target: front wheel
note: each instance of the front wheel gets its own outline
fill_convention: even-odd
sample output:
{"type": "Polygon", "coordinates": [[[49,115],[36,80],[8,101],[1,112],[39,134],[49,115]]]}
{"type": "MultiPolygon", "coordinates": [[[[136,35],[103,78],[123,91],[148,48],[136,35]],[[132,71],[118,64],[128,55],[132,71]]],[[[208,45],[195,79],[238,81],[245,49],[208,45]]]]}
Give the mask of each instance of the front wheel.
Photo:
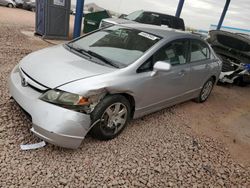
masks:
{"type": "Polygon", "coordinates": [[[206,101],[210,95],[214,85],[214,81],[215,82],[213,78],[210,78],[203,86],[203,87],[199,95],[195,100],[196,102],[201,103],[206,101]]]}
{"type": "Polygon", "coordinates": [[[111,95],[106,97],[96,106],[94,110],[91,114],[91,118],[93,123],[97,121],[100,121],[91,129],[90,133],[93,137],[98,139],[101,140],[107,140],[115,138],[116,136],[120,134],[125,127],[128,122],[130,118],[131,112],[130,104],[129,102],[124,96],[120,95],[111,95]]]}
{"type": "Polygon", "coordinates": [[[14,5],[10,3],[7,5],[7,7],[12,8],[14,7],[14,5]]]}

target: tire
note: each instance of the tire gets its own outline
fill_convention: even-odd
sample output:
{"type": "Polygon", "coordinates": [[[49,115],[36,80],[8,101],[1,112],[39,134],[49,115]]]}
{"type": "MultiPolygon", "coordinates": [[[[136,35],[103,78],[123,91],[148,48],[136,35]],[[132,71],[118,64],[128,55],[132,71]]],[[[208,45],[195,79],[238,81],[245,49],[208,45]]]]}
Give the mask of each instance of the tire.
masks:
{"type": "Polygon", "coordinates": [[[129,102],[124,96],[120,95],[110,95],[106,97],[95,107],[95,108],[93,112],[91,113],[91,117],[92,123],[97,122],[95,121],[101,120],[91,129],[90,134],[93,137],[100,140],[109,140],[114,138],[120,134],[123,130],[127,124],[130,119],[131,111],[131,106],[129,102]]]}
{"type": "Polygon", "coordinates": [[[199,95],[195,100],[195,102],[200,103],[202,103],[206,101],[209,97],[213,88],[215,81],[213,78],[209,78],[211,79],[207,80],[203,86],[201,91],[199,95]]]}
{"type": "Polygon", "coordinates": [[[14,5],[10,3],[6,6],[9,8],[14,8],[14,5]]]}

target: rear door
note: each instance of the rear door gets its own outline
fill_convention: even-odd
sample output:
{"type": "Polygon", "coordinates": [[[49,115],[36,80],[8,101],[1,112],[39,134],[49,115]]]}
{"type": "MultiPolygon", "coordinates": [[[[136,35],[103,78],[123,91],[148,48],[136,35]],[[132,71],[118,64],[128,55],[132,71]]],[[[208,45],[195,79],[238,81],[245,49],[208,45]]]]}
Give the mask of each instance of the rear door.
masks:
{"type": "Polygon", "coordinates": [[[211,73],[211,68],[212,70],[211,64],[213,60],[211,60],[211,54],[210,49],[206,43],[200,40],[196,39],[191,39],[190,41],[190,45],[189,49],[190,49],[189,57],[190,67],[191,67],[190,74],[190,82],[189,89],[191,90],[195,90],[201,88],[207,80],[209,76],[211,73]]]}

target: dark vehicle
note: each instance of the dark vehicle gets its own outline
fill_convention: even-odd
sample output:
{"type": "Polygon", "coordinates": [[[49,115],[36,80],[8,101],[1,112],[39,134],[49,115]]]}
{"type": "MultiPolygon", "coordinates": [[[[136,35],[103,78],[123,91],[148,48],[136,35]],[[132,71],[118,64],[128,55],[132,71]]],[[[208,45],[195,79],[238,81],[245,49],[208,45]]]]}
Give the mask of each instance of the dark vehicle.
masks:
{"type": "Polygon", "coordinates": [[[35,0],[24,0],[23,5],[23,9],[30,10],[28,11],[33,11],[33,13],[36,9],[36,4],[35,0]]]}
{"type": "Polygon", "coordinates": [[[18,8],[22,8],[23,4],[24,1],[22,0],[13,0],[16,4],[17,9],[18,8]]]}
{"type": "Polygon", "coordinates": [[[100,25],[100,29],[102,27],[106,27],[111,25],[118,24],[138,23],[148,24],[162,26],[167,26],[167,27],[181,30],[185,30],[185,27],[183,19],[170,15],[155,12],[140,10],[138,11],[136,11],[122,18],[113,18],[103,19],[100,25]]]}
{"type": "Polygon", "coordinates": [[[250,35],[229,32],[217,30],[213,30],[209,32],[210,37],[207,41],[209,42],[216,53],[223,61],[222,72],[220,76],[220,82],[225,83],[234,83],[238,85],[243,86],[250,84],[250,35]]]}

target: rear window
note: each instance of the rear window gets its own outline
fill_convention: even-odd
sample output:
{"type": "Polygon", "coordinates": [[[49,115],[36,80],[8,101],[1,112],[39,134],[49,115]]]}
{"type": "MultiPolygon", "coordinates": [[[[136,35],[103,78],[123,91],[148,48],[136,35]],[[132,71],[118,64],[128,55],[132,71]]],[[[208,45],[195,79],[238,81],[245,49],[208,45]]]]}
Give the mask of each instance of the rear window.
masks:
{"type": "Polygon", "coordinates": [[[134,20],[135,21],[136,21],[140,23],[150,24],[155,25],[161,25],[161,19],[159,14],[155,13],[144,12],[140,15],[141,16],[134,20]]]}
{"type": "Polygon", "coordinates": [[[173,28],[172,20],[171,17],[167,16],[162,16],[161,23],[161,25],[165,25],[171,28],[173,28]]]}
{"type": "Polygon", "coordinates": [[[166,25],[171,28],[185,30],[184,22],[183,19],[172,16],[163,15],[161,21],[161,25],[166,25]]]}

